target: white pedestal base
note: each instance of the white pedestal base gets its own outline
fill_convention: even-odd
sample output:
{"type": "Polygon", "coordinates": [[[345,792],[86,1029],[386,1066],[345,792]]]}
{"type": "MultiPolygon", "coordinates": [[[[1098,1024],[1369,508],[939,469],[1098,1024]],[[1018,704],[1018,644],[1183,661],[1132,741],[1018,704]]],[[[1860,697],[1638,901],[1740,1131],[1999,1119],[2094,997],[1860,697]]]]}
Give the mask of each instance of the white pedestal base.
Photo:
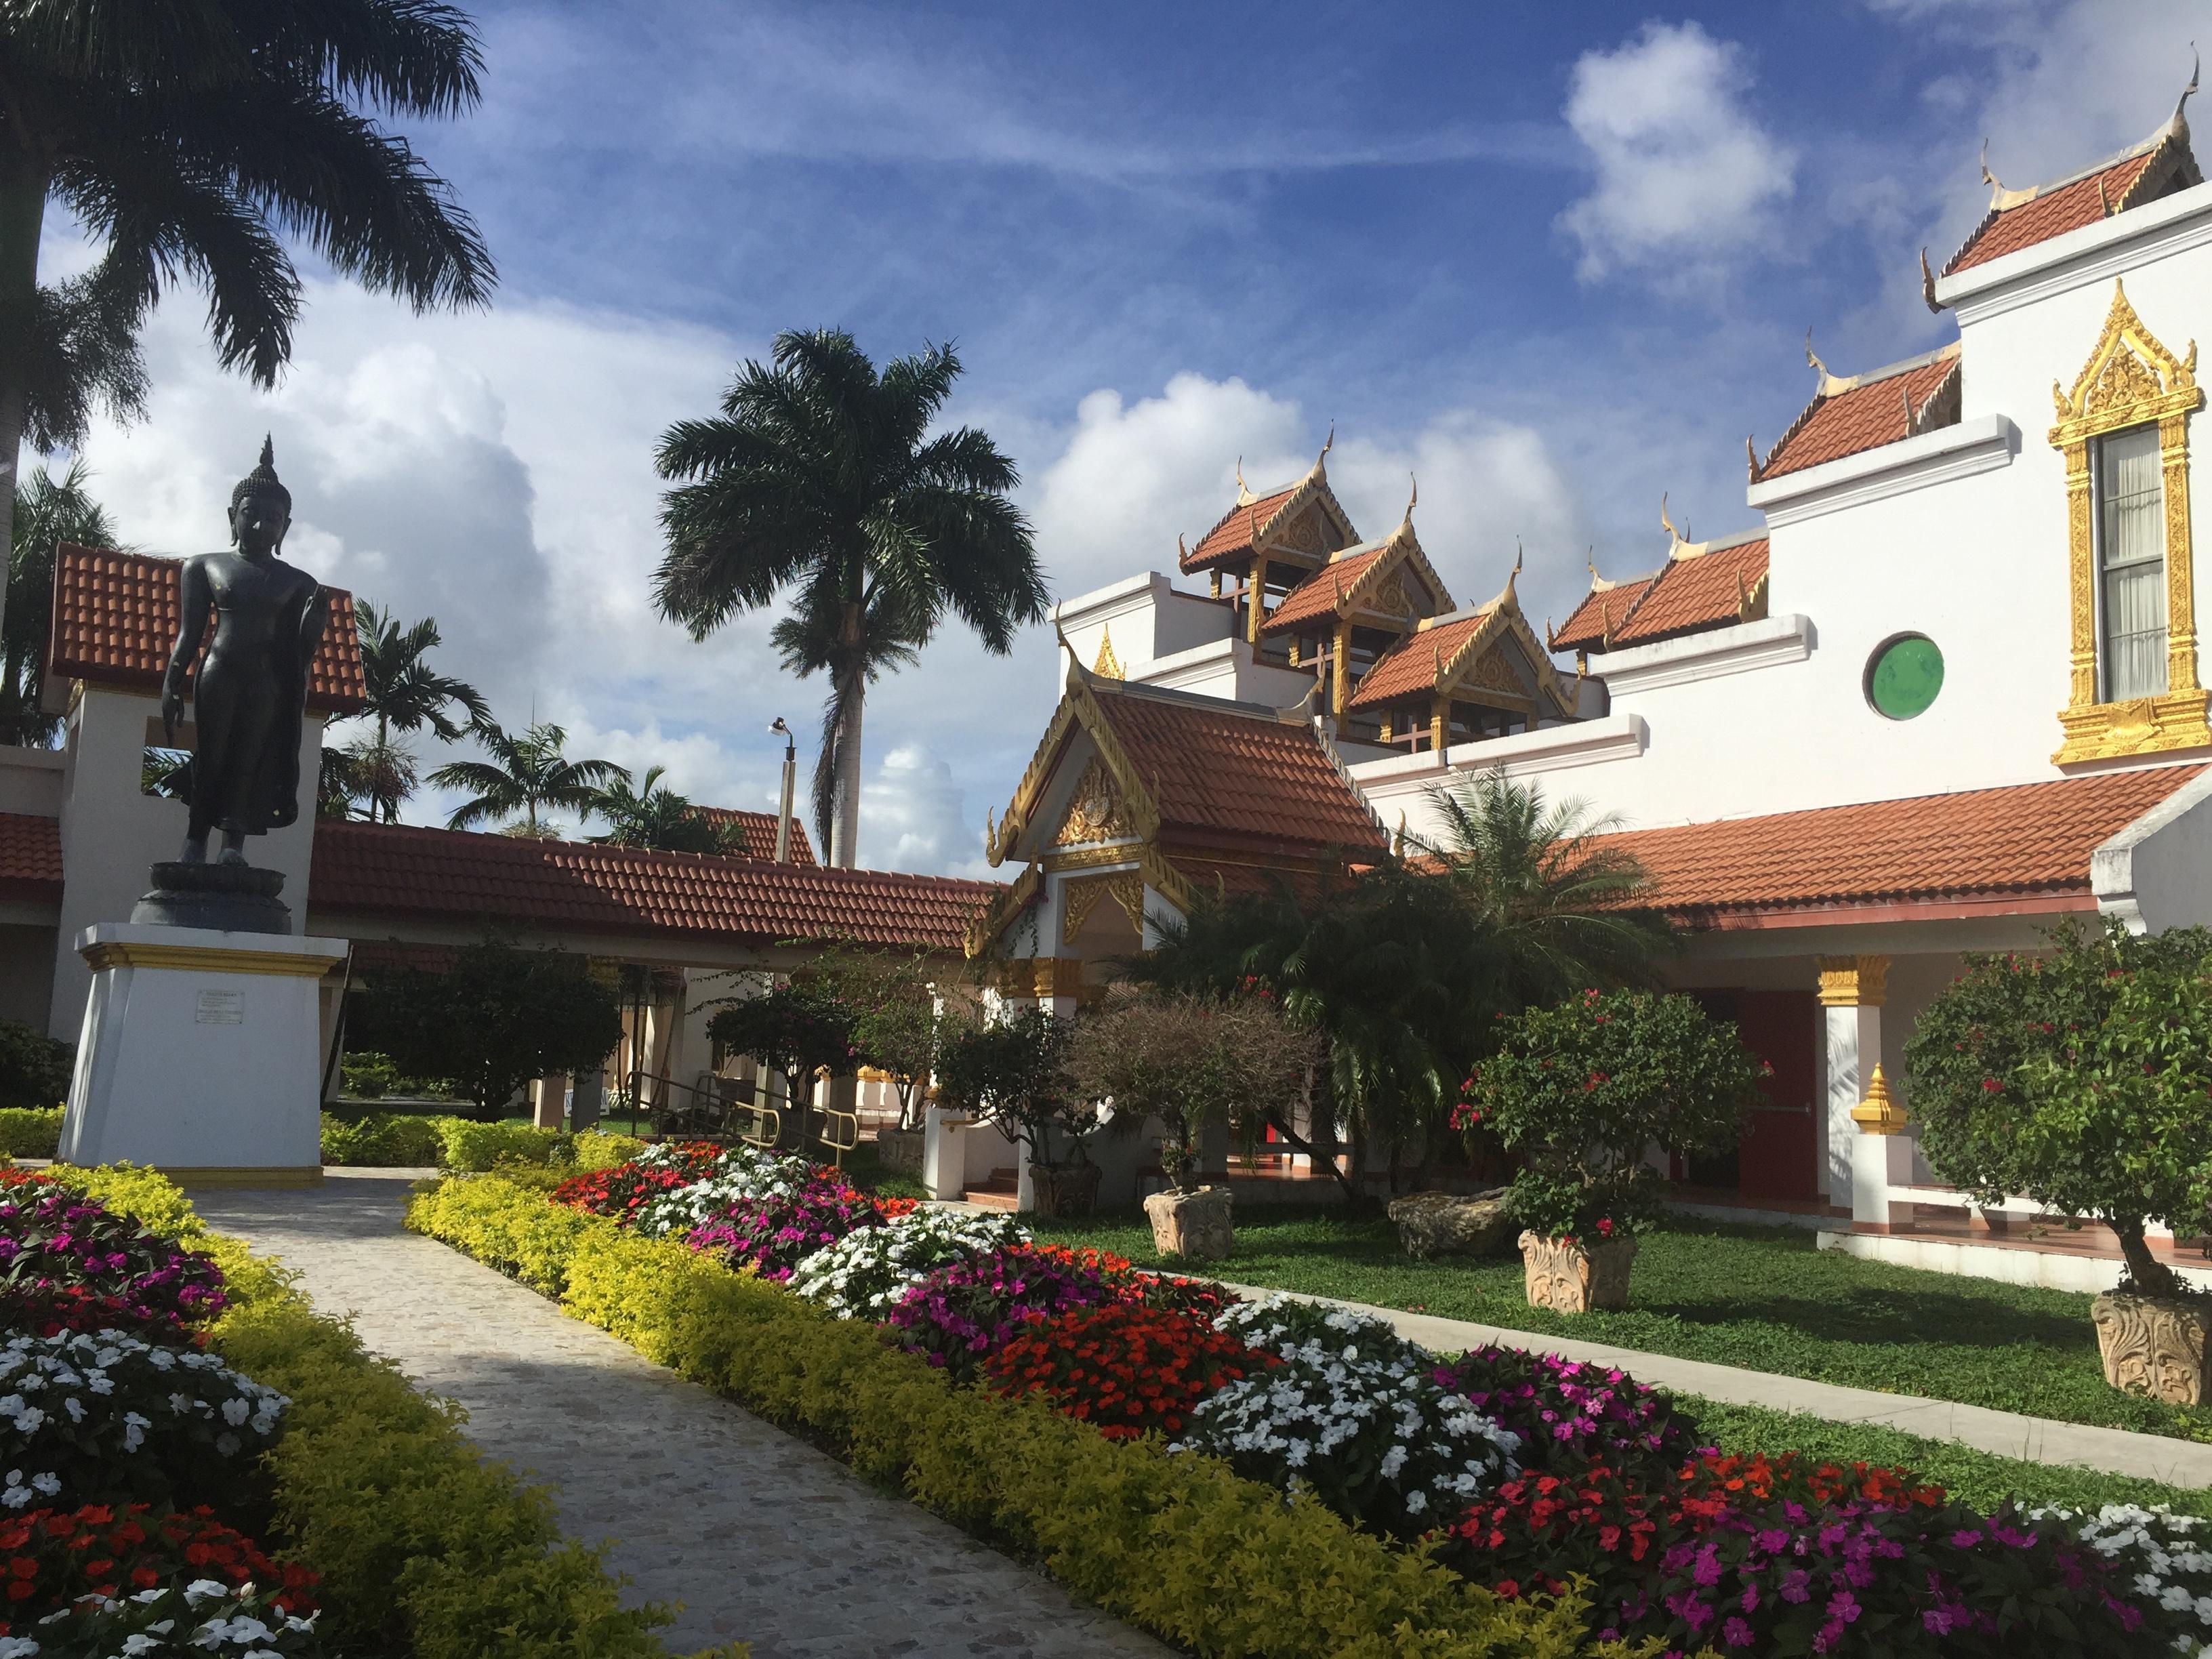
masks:
{"type": "Polygon", "coordinates": [[[76,945],[94,970],[58,1154],[60,1162],[82,1166],[129,1161],[185,1182],[240,1186],[306,1184],[320,1180],[319,981],[346,953],[345,941],[135,924],[100,924],[81,933],[76,945]]]}

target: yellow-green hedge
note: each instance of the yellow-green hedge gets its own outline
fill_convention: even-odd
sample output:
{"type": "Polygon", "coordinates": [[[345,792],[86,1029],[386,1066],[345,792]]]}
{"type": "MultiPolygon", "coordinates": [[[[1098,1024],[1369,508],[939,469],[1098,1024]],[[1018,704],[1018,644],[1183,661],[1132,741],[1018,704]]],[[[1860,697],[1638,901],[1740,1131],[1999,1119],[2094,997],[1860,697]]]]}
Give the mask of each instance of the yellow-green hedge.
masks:
{"type": "Polygon", "coordinates": [[[270,1456],[276,1543],[323,1576],[324,1627],[343,1651],[410,1655],[415,1659],[660,1659],[666,1650],[653,1632],[667,1617],[659,1608],[625,1609],[598,1552],[562,1539],[546,1493],[521,1485],[503,1465],[489,1462],[462,1437],[459,1408],[417,1393],[392,1365],[368,1354],[347,1326],[316,1316],[280,1271],[204,1224],[179,1191],[155,1172],[127,1168],[55,1170],[57,1177],[219,1259],[235,1300],[213,1328],[211,1344],[238,1370],[291,1397],[284,1434],[270,1456]]]}
{"type": "Polygon", "coordinates": [[[779,1286],[736,1273],[672,1240],[642,1238],[494,1176],[446,1181],[415,1198],[407,1224],[504,1270],[688,1377],[726,1394],[769,1419],[803,1427],[835,1445],[864,1474],[901,1482],[917,1502],[1040,1559],[1077,1595],[1202,1655],[1275,1659],[1553,1659],[1623,1650],[1589,1642],[1580,1601],[1504,1602],[1432,1562],[1425,1550],[1400,1548],[1356,1529],[1308,1497],[1290,1499],[1207,1457],[1168,1455],[1157,1440],[1116,1443],[1032,1401],[1010,1401],[949,1386],[942,1372],[884,1344],[871,1326],[835,1319],[779,1286]]]}
{"type": "MultiPolygon", "coordinates": [[[[321,1162],[334,1166],[441,1168],[451,1170],[482,1172],[509,1162],[591,1170],[625,1161],[644,1147],[643,1141],[594,1129],[574,1134],[510,1122],[485,1123],[457,1116],[377,1113],[352,1121],[325,1113],[320,1120],[321,1162]]],[[[5,1121],[0,1121],[0,1136],[6,1134],[5,1121]]]]}
{"type": "Polygon", "coordinates": [[[52,1158],[58,1148],[63,1115],[63,1108],[0,1108],[0,1154],[17,1158],[52,1158]]]}

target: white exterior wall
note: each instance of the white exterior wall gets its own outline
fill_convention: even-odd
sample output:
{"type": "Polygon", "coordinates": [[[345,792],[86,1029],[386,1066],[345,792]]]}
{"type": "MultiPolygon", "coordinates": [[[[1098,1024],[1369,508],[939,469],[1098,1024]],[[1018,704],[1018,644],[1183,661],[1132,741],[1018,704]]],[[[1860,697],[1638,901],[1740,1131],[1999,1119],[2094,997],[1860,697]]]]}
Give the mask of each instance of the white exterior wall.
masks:
{"type": "Polygon", "coordinates": [[[1282,707],[1296,702],[1313,687],[1314,674],[1259,662],[1251,644],[1234,635],[1234,608],[1203,595],[1179,592],[1162,572],[1149,571],[1060,604],[1054,615],[1078,661],[1087,670],[1096,667],[1102,641],[1109,637],[1123,679],[1210,696],[1282,707]]]}
{"type": "MultiPolygon", "coordinates": [[[[60,830],[65,884],[56,945],[47,1030],[58,1039],[76,1041],[91,986],[91,971],[74,947],[77,936],[89,927],[127,921],[137,901],[150,885],[150,864],[179,856],[188,823],[183,802],[143,794],[140,786],[143,749],[159,739],[157,697],[87,684],[67,716],[60,830]]],[[[295,933],[303,931],[324,715],[311,709],[301,724],[301,817],[291,826],[248,841],[248,858],[257,866],[280,870],[287,878],[283,898],[292,910],[295,933]]]]}

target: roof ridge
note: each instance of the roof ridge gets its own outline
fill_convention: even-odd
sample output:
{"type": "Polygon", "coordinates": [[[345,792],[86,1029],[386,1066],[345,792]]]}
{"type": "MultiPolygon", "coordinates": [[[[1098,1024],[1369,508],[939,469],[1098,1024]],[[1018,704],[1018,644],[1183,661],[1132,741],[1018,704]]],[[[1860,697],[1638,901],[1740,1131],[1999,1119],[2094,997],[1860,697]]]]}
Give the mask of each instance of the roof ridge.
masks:
{"type": "Polygon", "coordinates": [[[1122,696],[1201,708],[1275,722],[1279,711],[1274,706],[1218,697],[1204,693],[1137,681],[1123,680],[1091,684],[1092,695],[1102,698],[1122,696]]]}
{"type": "Polygon", "coordinates": [[[1838,376],[1822,369],[1820,387],[1815,393],[1815,401],[1881,382],[1947,359],[1960,356],[1962,342],[1955,338],[1942,346],[1890,364],[1849,376],[1838,376]]]}

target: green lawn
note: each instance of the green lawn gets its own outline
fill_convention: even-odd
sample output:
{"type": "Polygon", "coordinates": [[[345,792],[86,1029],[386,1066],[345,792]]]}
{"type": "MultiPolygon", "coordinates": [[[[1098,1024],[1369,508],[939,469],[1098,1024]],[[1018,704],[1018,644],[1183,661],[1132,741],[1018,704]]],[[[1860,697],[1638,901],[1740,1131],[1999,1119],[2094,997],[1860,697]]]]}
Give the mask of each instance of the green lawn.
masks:
{"type": "MultiPolygon", "coordinates": [[[[1237,1212],[1237,1255],[1212,1271],[1234,1280],[1894,1393],[1922,1395],[2068,1421],[2212,1441],[2212,1410],[2175,1407],[2118,1393],[2103,1382],[2087,1297],[1886,1266],[1815,1249],[1806,1230],[1729,1227],[1686,1220],[1645,1238],[1634,1267],[1629,1310],[1568,1316],[1527,1306],[1519,1260],[1422,1263],[1406,1257],[1385,1219],[1351,1219],[1322,1207],[1246,1206],[1237,1212]]],[[[1146,1266],[1160,1264],[1141,1213],[1129,1212],[1074,1221],[1030,1221],[1039,1237],[1112,1249],[1146,1266]]]]}

